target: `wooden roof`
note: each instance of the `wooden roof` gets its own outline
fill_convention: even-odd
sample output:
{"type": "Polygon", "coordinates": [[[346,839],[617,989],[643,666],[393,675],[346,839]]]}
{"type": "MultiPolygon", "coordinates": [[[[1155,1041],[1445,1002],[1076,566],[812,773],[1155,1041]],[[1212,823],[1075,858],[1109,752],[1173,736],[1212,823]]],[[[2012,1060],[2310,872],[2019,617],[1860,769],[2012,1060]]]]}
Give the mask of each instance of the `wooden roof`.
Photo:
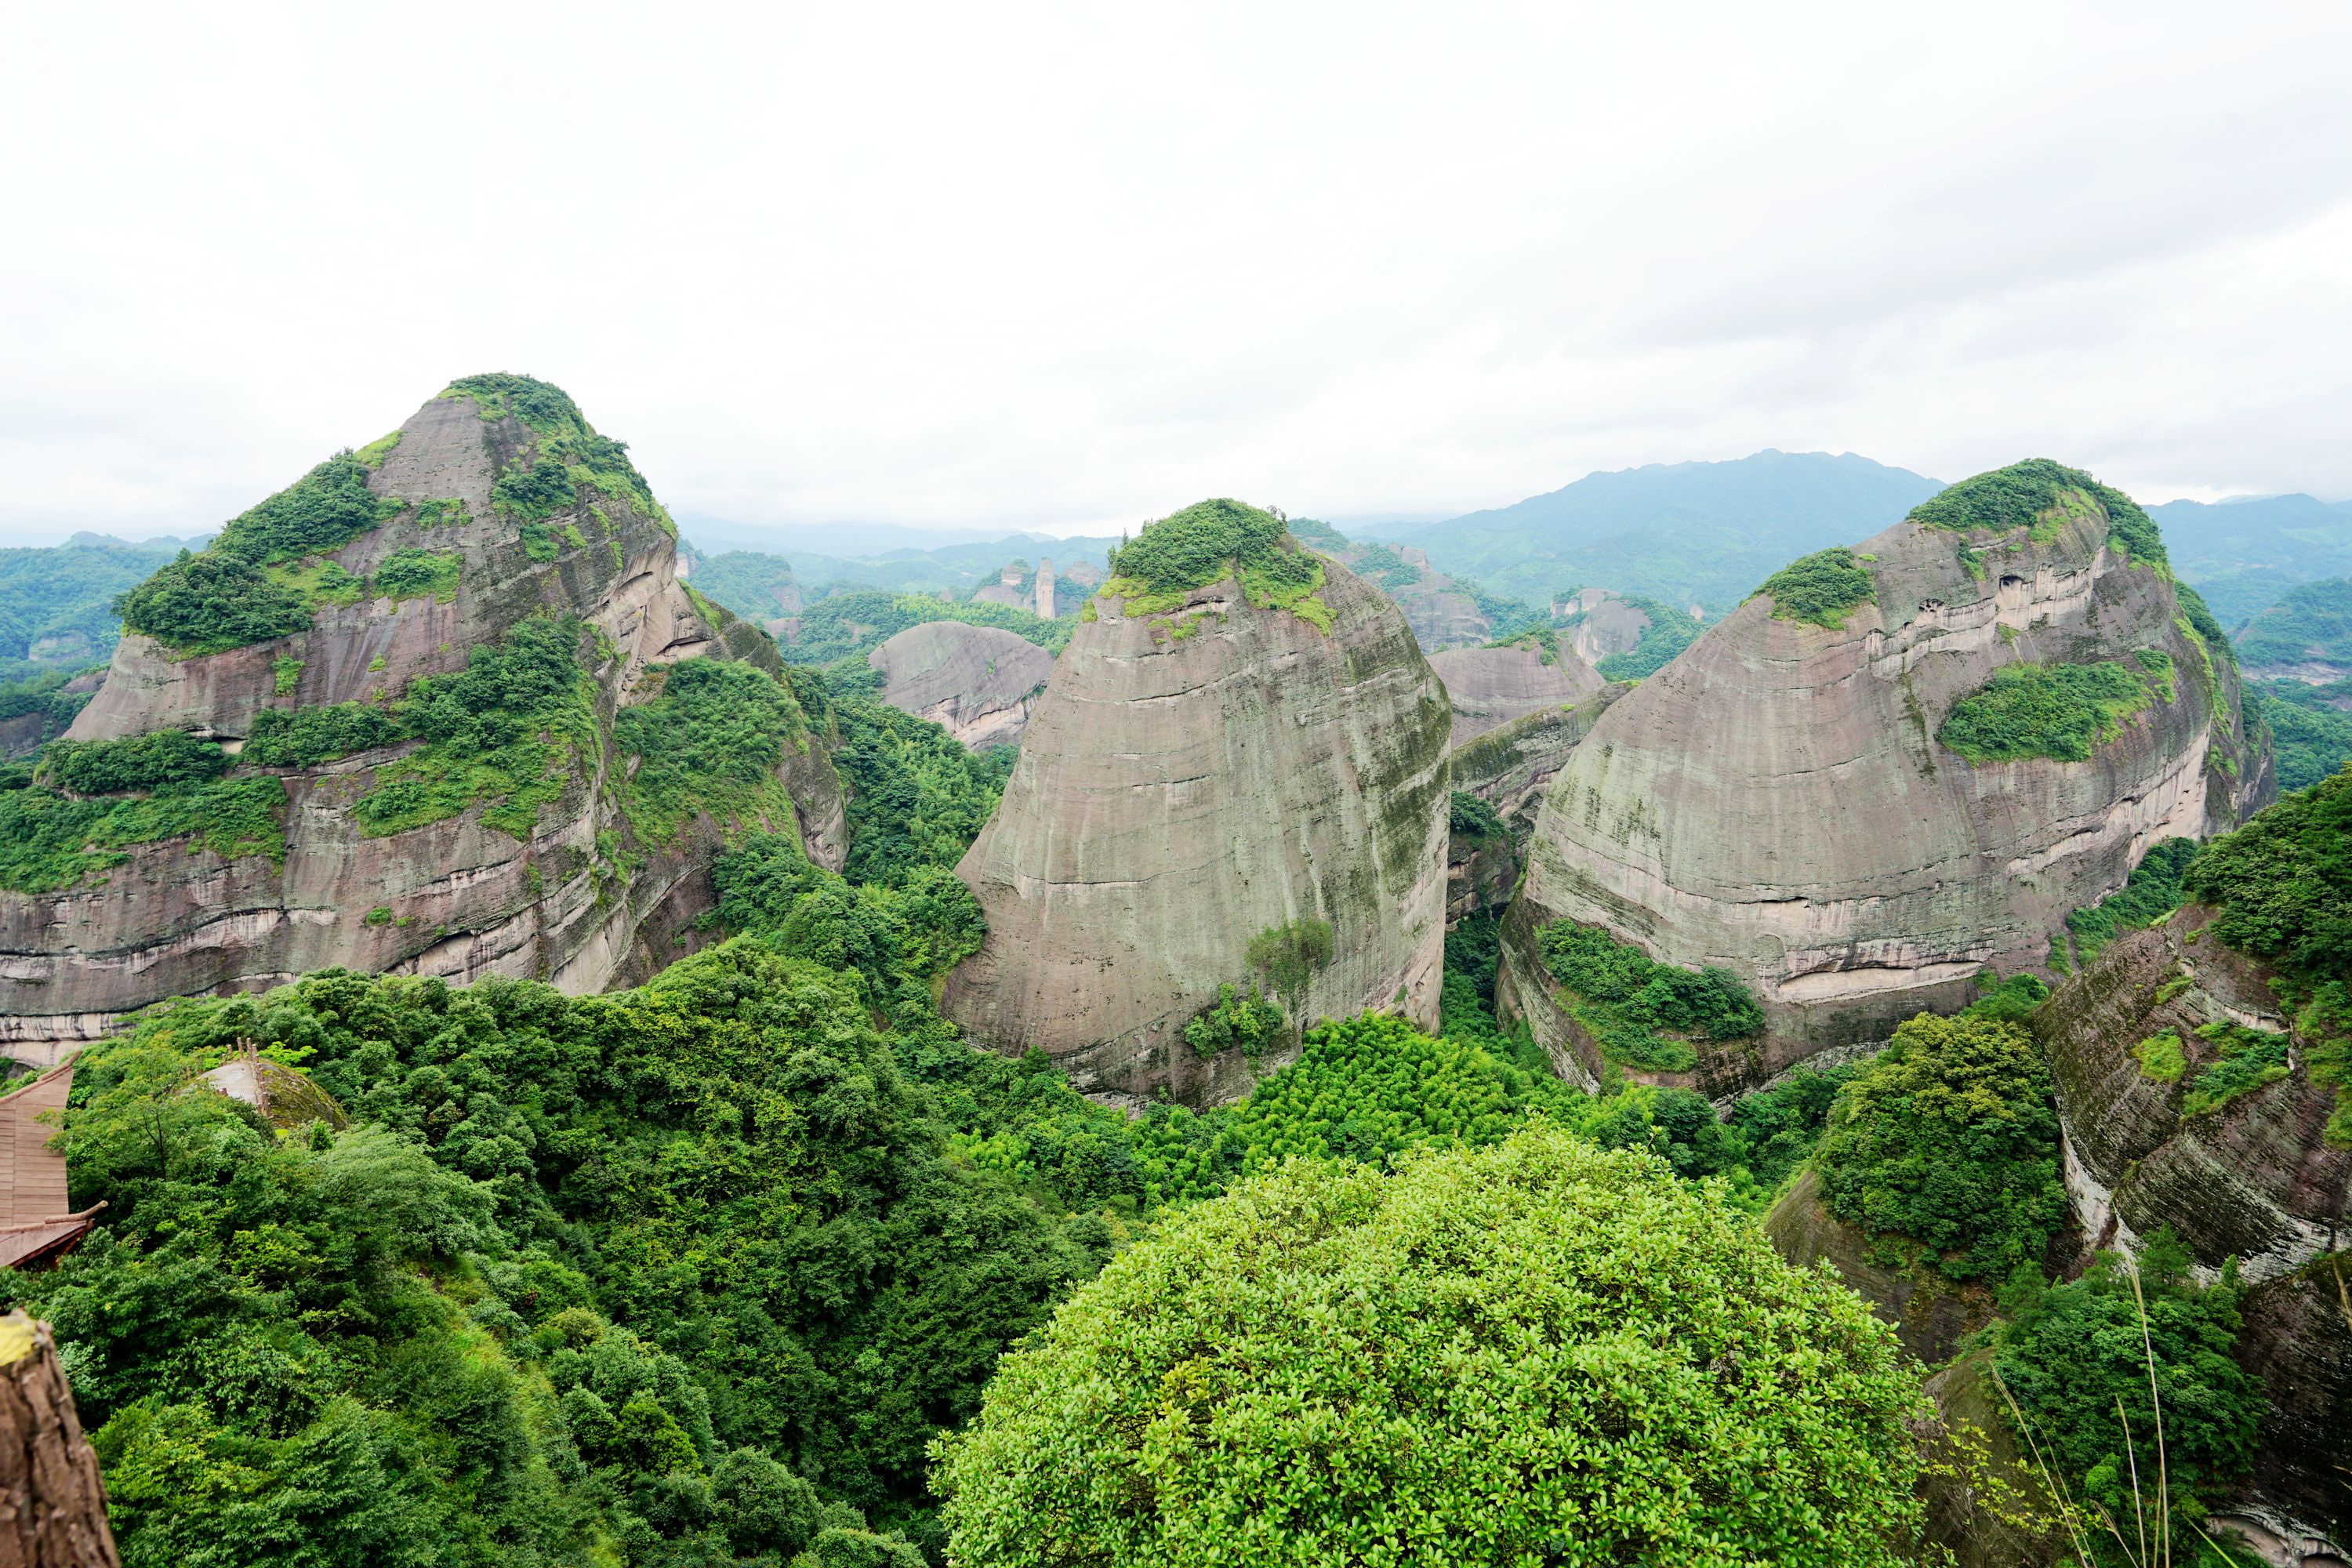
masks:
{"type": "Polygon", "coordinates": [[[64,1108],[72,1085],[70,1061],[44,1072],[26,1086],[0,1098],[0,1267],[12,1267],[62,1253],[88,1229],[97,1210],[70,1214],[65,1155],[47,1146],[58,1129],[36,1119],[44,1111],[64,1108]]]}

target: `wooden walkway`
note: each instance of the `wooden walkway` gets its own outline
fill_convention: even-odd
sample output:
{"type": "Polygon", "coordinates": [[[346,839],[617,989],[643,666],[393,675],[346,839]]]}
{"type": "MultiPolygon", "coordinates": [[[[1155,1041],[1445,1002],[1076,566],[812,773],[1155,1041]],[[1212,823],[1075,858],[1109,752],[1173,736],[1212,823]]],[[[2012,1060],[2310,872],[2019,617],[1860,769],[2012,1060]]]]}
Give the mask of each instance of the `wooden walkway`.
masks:
{"type": "Polygon", "coordinates": [[[47,1145],[58,1131],[55,1125],[37,1120],[42,1112],[64,1108],[72,1084],[72,1068],[70,1061],[40,1074],[27,1085],[0,1098],[0,1267],[12,1267],[60,1254],[88,1230],[94,1209],[84,1215],[70,1214],[66,1157],[47,1145]]]}

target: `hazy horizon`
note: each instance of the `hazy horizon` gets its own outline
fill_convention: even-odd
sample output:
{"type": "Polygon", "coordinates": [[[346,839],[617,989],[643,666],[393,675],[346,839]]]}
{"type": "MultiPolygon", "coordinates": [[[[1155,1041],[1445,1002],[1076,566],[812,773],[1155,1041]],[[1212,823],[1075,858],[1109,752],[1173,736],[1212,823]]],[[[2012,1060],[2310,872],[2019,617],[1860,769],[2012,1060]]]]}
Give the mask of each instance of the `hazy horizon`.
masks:
{"type": "Polygon", "coordinates": [[[207,531],[336,449],[381,436],[455,375],[512,369],[565,386],[675,509],[765,526],[1109,533],[1212,493],[1328,518],[1448,517],[1548,492],[1591,472],[1782,450],[1846,452],[1954,479],[2030,455],[2070,461],[2146,500],[2352,491],[2341,410],[2352,405],[2352,96],[2339,90],[2352,15],[2338,5],[2139,8],[2127,24],[2021,5],[1947,14],[1385,9],[763,14],[706,24],[630,13],[425,5],[392,27],[357,12],[55,8],[26,16],[7,62],[0,188],[21,238],[0,259],[0,544],[207,531]]]}

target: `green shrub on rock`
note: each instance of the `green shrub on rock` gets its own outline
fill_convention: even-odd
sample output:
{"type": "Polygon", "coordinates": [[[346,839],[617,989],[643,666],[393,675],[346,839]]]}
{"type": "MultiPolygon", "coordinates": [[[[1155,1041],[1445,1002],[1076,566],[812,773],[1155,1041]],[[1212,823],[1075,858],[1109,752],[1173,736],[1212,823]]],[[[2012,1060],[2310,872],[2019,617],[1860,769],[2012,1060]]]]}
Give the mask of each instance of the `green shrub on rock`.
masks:
{"type": "Polygon", "coordinates": [[[1874,582],[1848,547],[1836,547],[1806,555],[1769,576],[1750,596],[1766,595],[1773,600],[1772,618],[1813,624],[1833,630],[1843,630],[1847,614],[1874,597],[1874,582]]]}
{"type": "Polygon", "coordinates": [[[1840,1092],[1817,1153],[1823,1195],[1832,1211],[1872,1232],[1904,1237],[1924,1245],[1947,1275],[1956,1279],[2006,1278],[2021,1262],[2038,1262],[2066,1211],[2059,1178],[2058,1124],[2049,1076],[2031,1038],[2016,1024],[1995,1017],[1920,1016],[1898,1026],[1892,1046],[1861,1068],[1840,1092]]]}
{"type": "Polygon", "coordinates": [[[1908,1560],[1917,1460],[1904,1425],[1917,1398],[1888,1331],[1830,1279],[1780,1261],[1759,1230],[1645,1152],[1601,1151],[1559,1129],[1538,1124],[1491,1148],[1409,1160],[1391,1177],[1362,1166],[1297,1161],[1171,1219],[1107,1268],[1000,1365],[977,1421],[934,1445],[954,1561],[967,1568],[1359,1563],[1889,1564],[1908,1560]]]}

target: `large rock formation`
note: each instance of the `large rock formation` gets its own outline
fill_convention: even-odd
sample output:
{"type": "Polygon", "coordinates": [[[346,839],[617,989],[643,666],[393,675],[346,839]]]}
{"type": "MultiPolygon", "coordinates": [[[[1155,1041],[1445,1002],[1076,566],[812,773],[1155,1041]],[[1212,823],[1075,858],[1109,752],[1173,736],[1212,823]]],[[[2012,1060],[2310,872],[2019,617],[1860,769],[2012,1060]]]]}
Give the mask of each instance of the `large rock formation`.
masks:
{"type": "Polygon", "coordinates": [[[89,1037],[119,1013],[171,995],[270,984],[320,967],[537,976],[580,993],[643,977],[696,942],[695,918],[709,907],[713,815],[801,832],[813,857],[837,867],[846,834],[829,757],[776,681],[754,682],[779,757],[764,785],[734,779],[723,810],[709,778],[684,782],[616,738],[616,714],[661,697],[675,661],[717,657],[782,674],[772,643],[676,580],[674,528],[615,444],[596,436],[561,392],[520,377],[475,377],[427,403],[391,438],[330,464],[233,523],[206,554],[166,567],[140,592],[103,686],[73,724],[68,742],[100,742],[173,731],[240,748],[261,729],[327,722],[359,749],[318,739],[230,774],[278,803],[244,834],[117,838],[119,864],[91,864],[54,888],[0,892],[0,976],[9,1038],[23,1043],[89,1037]],[[518,633],[572,648],[573,687],[533,697],[553,717],[502,719],[530,731],[485,761],[482,724],[405,718],[400,700],[416,681],[465,669],[476,649],[495,655],[518,633]],[[243,583],[241,624],[190,588],[213,572],[243,583]],[[345,517],[316,552],[289,553],[322,510],[345,517]],[[277,631],[242,644],[209,624],[277,631]]]}
{"type": "Polygon", "coordinates": [[[1599,691],[1605,683],[1588,663],[1563,643],[1554,647],[1552,639],[1528,637],[1507,646],[1442,650],[1430,656],[1430,664],[1445,686],[1454,711],[1451,742],[1456,746],[1528,714],[1570,707],[1599,691]]]}
{"type": "Polygon", "coordinates": [[[908,713],[940,723],[969,749],[1018,743],[1044,694],[1055,656],[1008,630],[941,620],[915,626],[893,636],[868,656],[867,664],[886,678],[881,700],[908,713]]]}
{"type": "Polygon", "coordinates": [[[1540,925],[1561,919],[1603,927],[1664,963],[1727,968],[1758,993],[1769,1020],[1762,1037],[1701,1047],[1696,1080],[1725,1093],[1831,1046],[1881,1039],[1912,1012],[1964,1004],[1979,970],[2039,966],[2067,913],[2118,887],[2151,844],[2228,827],[2270,790],[2268,749],[2247,744],[2226,645],[2174,591],[2153,525],[2127,499],[2055,464],[2032,463],[1958,485],[1861,546],[1801,561],[1601,717],[1550,784],[1507,931],[1503,1005],[1524,1014],[1557,1058],[1593,1057],[1593,1046],[1557,1005],[1534,939],[1540,925]],[[1947,740],[1988,758],[2016,738],[1982,720],[2017,717],[2012,687],[1990,691],[1996,671],[2028,663],[2002,679],[2027,684],[2077,680],[2057,665],[2101,667],[2079,678],[2105,694],[2075,761],[2039,754],[1972,762],[1947,740]],[[1969,725],[1948,728],[1956,705],[1973,697],[1969,725]]]}
{"type": "Polygon", "coordinates": [[[2032,1024],[2051,1064],[2065,1133],[2065,1174],[2077,1216],[2095,1245],[2134,1247],[2157,1227],[2168,1226],[2187,1244],[2207,1279],[2234,1256],[2242,1278],[2255,1283],[2291,1272],[2312,1258],[2352,1244],[2345,1221],[2352,1194],[2352,1149],[2331,1147],[2323,1139],[2337,1090],[2312,1081],[2308,1064],[2316,1040],[2298,1039],[2294,1021],[2283,1013],[2267,967],[2223,944],[2209,930],[2213,911],[2192,902],[2158,926],[2118,938],[2036,1012],[2032,1024]],[[2278,1056],[2286,1070],[2209,1109],[2190,1098],[2202,1073],[2222,1056],[2250,1047],[2278,1056]]]}
{"type": "Polygon", "coordinates": [[[944,1007],[982,1042],[1007,1051],[1041,1047],[1088,1090],[1139,1099],[1166,1093],[1198,1103],[1230,1098],[1246,1088],[1256,1067],[1238,1047],[1203,1056],[1184,1039],[1187,1024],[1219,1000],[1221,984],[1279,996],[1288,1028],[1369,1007],[1395,1007],[1433,1024],[1439,990],[1447,839],[1446,698],[1394,605],[1339,567],[1299,554],[1274,518],[1229,502],[1209,502],[1150,527],[1129,549],[1059,660],[997,812],[958,868],[988,915],[986,945],[949,979],[944,1007]],[[1175,582],[1134,576],[1186,538],[1205,541],[1175,582]]]}

